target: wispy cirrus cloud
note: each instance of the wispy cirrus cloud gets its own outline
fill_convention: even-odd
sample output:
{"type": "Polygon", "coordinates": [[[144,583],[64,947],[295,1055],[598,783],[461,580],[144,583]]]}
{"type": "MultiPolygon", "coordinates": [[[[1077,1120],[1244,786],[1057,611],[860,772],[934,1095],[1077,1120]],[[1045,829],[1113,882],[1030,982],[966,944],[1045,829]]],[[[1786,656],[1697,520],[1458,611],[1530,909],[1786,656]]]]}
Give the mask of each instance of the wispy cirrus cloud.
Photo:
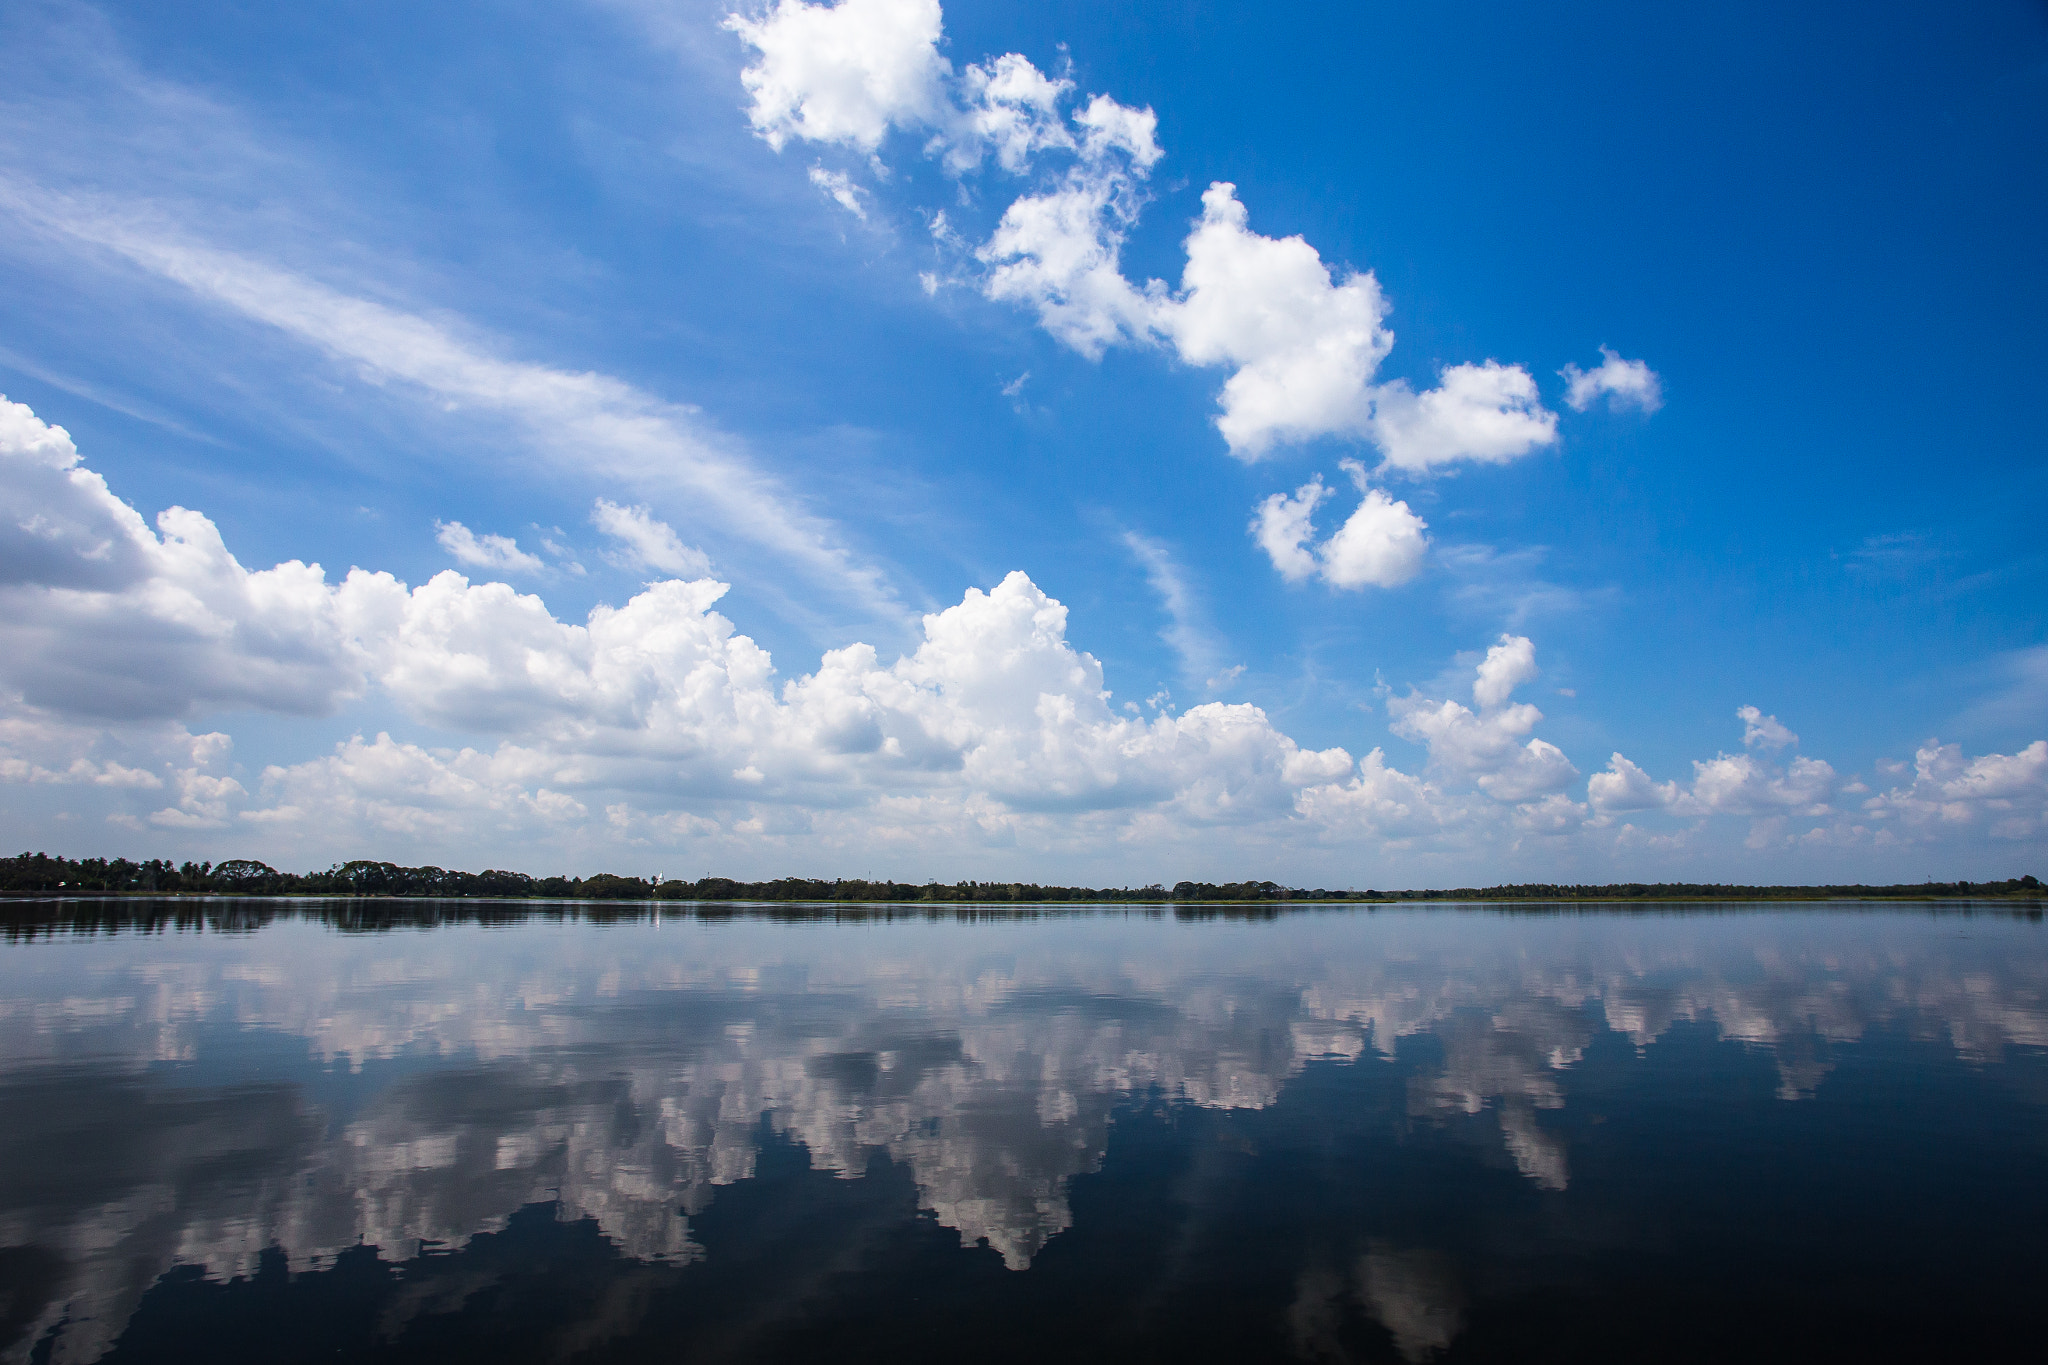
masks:
{"type": "Polygon", "coordinates": [[[546,564],[539,557],[519,548],[516,539],[499,534],[478,535],[460,521],[436,521],[436,541],[459,562],[469,566],[504,572],[535,574],[546,572],[546,564]]]}
{"type": "Polygon", "coordinates": [[[1183,680],[1212,692],[1221,690],[1243,672],[1242,664],[1229,669],[1223,666],[1224,644],[1209,621],[1209,614],[1186,570],[1163,540],[1127,529],[1120,538],[1141,567],[1168,620],[1158,634],[1179,659],[1183,680]]]}
{"type": "Polygon", "coordinates": [[[828,594],[854,602],[880,619],[901,620],[904,608],[882,569],[856,554],[833,522],[811,510],[784,482],[756,466],[735,439],[717,430],[692,406],[666,401],[617,378],[509,359],[464,326],[336,290],[312,278],[198,241],[145,206],[52,190],[17,178],[0,176],[0,210],[33,231],[106,251],[233,313],[277,329],[379,380],[405,382],[435,400],[478,408],[511,420],[524,430],[531,456],[555,467],[686,496],[726,533],[751,543],[828,594]]]}

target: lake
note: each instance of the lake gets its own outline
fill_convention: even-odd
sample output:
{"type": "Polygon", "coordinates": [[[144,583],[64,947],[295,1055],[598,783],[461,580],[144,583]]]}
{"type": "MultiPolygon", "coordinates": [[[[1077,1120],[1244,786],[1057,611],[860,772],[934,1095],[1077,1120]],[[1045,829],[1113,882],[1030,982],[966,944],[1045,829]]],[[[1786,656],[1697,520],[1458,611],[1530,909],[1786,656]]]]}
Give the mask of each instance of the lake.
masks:
{"type": "Polygon", "coordinates": [[[2038,1357],[2048,1301],[2048,924],[2011,906],[1352,907],[1246,914],[1115,908],[991,914],[972,910],[130,900],[0,904],[0,1358],[7,1361],[1280,1360],[1352,1362],[2038,1357]]]}

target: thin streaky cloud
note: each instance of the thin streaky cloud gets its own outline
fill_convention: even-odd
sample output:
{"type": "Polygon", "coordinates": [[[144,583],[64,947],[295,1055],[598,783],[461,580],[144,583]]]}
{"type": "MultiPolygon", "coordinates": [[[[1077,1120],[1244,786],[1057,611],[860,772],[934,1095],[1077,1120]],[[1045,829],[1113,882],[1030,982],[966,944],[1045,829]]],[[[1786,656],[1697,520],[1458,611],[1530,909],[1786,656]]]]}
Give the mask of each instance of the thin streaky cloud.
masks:
{"type": "Polygon", "coordinates": [[[1236,674],[1222,667],[1222,647],[1207,623],[1207,615],[1186,572],[1163,541],[1139,532],[1124,530],[1121,539],[1142,568],[1168,619],[1158,636],[1178,656],[1184,680],[1213,691],[1235,679],[1236,674]]]}
{"type": "Polygon", "coordinates": [[[149,222],[136,209],[83,199],[0,177],[0,205],[29,226],[111,251],[152,273],[380,376],[410,382],[445,402],[476,405],[524,424],[543,457],[642,488],[667,485],[691,496],[726,530],[772,553],[815,584],[857,602],[881,619],[902,620],[905,608],[879,568],[856,559],[831,522],[804,508],[776,478],[758,469],[689,407],[661,400],[615,377],[499,358],[424,317],[344,293],[248,257],[199,244],[149,222]]]}

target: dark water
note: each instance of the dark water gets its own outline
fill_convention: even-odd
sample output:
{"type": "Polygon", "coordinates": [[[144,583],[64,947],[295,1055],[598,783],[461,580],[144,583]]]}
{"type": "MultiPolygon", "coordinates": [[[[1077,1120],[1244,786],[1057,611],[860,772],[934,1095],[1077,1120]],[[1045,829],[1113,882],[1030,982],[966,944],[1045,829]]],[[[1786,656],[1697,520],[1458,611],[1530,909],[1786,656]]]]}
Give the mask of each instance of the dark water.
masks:
{"type": "Polygon", "coordinates": [[[1328,910],[1257,920],[1108,912],[1023,919],[663,917],[455,919],[410,907],[71,905],[49,921],[8,905],[0,939],[0,1359],[326,1361],[1306,1359],[1310,1361],[2040,1359],[2048,1314],[2048,930],[2037,915],[1844,907],[1639,914],[1328,910]]]}

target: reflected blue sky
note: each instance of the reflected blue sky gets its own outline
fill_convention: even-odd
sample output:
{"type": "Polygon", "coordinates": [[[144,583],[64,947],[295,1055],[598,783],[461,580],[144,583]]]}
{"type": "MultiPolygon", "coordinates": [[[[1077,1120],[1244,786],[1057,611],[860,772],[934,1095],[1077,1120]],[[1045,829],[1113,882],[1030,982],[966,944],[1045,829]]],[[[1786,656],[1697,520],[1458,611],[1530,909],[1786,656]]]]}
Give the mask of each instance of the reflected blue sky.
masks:
{"type": "MultiPolygon", "coordinates": [[[[324,1273],[361,1243],[393,1265],[501,1235],[537,1205],[558,1225],[590,1225],[620,1259],[689,1280],[720,1256],[700,1228],[764,1195],[763,1161],[797,1161],[810,1176],[914,1191],[893,1214],[1030,1282],[1062,1243],[1091,1246],[1086,1192],[1114,1187],[1117,1169],[1173,1168],[1196,1138],[1348,1201],[1370,1181],[1364,1166],[1421,1161],[1408,1193],[1485,1220],[1517,1208],[1569,1225],[1637,1188],[1725,1178],[1760,1141],[1856,1161],[1873,1201],[1913,1174],[1886,1169],[1885,1143],[1910,1126],[1926,1159],[1995,1170],[2017,1150],[2048,1155],[2048,940],[2037,917],[1805,909],[1788,912],[1534,916],[1448,911],[1318,911],[1263,921],[1190,921],[1120,912],[1030,920],[794,923],[684,915],[605,925],[542,919],[363,934],[288,915],[252,932],[61,933],[0,948],[0,1244],[15,1303],[11,1360],[41,1341],[54,1361],[99,1359],[176,1266],[214,1283],[258,1276],[267,1255],[292,1274],[324,1273]],[[1342,1133],[1366,1144],[1353,1168],[1329,1158],[1342,1133]]],[[[1275,1212],[1264,1231],[1295,1265],[1285,1305],[1246,1306],[1282,1346],[1313,1357],[1351,1328],[1413,1360],[1452,1348],[1483,1276],[1465,1252],[1364,1220],[1337,1250],[1314,1250],[1313,1215],[1275,1212]]],[[[1697,1236],[1678,1207],[1648,1206],[1598,1238],[1641,1250],[1697,1236]]],[[[2045,1204],[2038,1160],[2010,1190],[2015,1210],[2045,1204]]]]}

